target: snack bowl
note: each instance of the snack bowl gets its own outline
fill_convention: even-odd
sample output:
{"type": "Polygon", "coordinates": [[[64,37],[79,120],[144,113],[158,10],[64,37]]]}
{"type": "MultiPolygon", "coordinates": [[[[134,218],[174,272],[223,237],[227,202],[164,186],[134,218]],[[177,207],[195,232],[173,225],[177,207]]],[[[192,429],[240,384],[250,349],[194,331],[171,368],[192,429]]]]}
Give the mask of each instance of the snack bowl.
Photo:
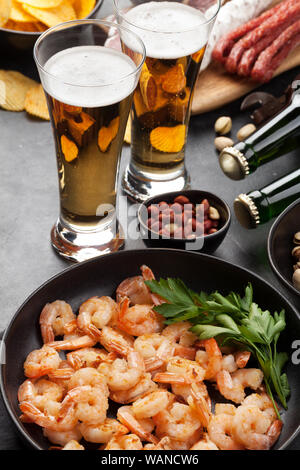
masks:
{"type": "MultiPolygon", "coordinates": [[[[36,41],[42,32],[21,31],[8,29],[0,27],[0,35],[1,53],[11,56],[11,54],[19,55],[21,54],[28,53],[32,54],[33,47],[36,41]]],[[[85,19],[95,18],[104,0],[97,0],[94,8],[85,19]]]]}
{"type": "Polygon", "coordinates": [[[154,248],[167,248],[182,249],[207,253],[212,253],[217,249],[224,239],[228,231],[231,221],[231,214],[230,209],[227,203],[215,194],[206,191],[198,190],[186,190],[166,193],[152,197],[140,205],[138,212],[138,218],[140,233],[143,240],[146,246],[154,248]],[[190,203],[195,204],[200,204],[204,199],[208,200],[209,204],[217,210],[220,216],[218,230],[214,233],[205,235],[201,234],[192,238],[180,238],[168,237],[158,233],[157,231],[151,230],[148,225],[148,208],[152,205],[158,205],[162,200],[168,204],[172,204],[179,195],[189,199],[190,203]]]}
{"type": "Polygon", "coordinates": [[[291,253],[294,246],[293,239],[294,234],[300,231],[300,199],[298,199],[287,208],[274,222],[270,230],[268,238],[268,255],[270,264],[274,272],[283,284],[296,295],[300,296],[300,291],[295,288],[292,283],[293,269],[295,262],[291,253]]]}

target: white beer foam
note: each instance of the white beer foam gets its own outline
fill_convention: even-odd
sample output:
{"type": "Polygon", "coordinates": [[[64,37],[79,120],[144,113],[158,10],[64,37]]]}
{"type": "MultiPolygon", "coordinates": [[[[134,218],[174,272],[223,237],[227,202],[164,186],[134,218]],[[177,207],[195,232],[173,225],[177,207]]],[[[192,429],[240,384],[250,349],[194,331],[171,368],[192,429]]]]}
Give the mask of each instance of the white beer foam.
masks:
{"type": "MultiPolygon", "coordinates": [[[[131,9],[119,18],[119,22],[139,35],[145,44],[147,56],[152,58],[167,59],[174,59],[189,55],[198,51],[206,45],[209,35],[210,27],[204,14],[191,6],[175,2],[161,2],[153,1],[141,4],[131,9]]],[[[130,47],[130,40],[123,33],[122,37],[125,43],[130,47]]]]}
{"type": "Polygon", "coordinates": [[[105,106],[120,102],[132,93],[136,84],[135,64],[129,57],[119,51],[101,46],[78,46],[61,51],[51,57],[46,63],[44,67],[45,71],[51,75],[44,74],[43,79],[43,85],[48,94],[58,100],[67,104],[89,108],[105,106]]]}

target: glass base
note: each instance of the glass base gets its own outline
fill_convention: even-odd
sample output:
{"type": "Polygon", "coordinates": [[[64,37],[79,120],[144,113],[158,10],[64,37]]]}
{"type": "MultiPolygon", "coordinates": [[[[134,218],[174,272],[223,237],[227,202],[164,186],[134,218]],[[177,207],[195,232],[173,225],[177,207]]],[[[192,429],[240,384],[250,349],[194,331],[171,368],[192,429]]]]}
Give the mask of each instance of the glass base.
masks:
{"type": "Polygon", "coordinates": [[[130,166],[128,166],[123,176],[122,183],[122,188],[125,194],[133,201],[143,202],[152,197],[164,193],[189,189],[190,185],[190,178],[188,173],[185,168],[178,172],[170,174],[153,175],[153,179],[151,179],[151,174],[147,173],[144,177],[140,173],[136,174],[132,172],[130,166]]]}
{"type": "Polygon", "coordinates": [[[51,243],[56,252],[61,256],[73,262],[80,262],[119,250],[124,244],[124,235],[123,230],[120,224],[115,224],[100,230],[87,231],[81,230],[75,230],[62,222],[60,218],[58,220],[51,230],[51,243]],[[116,226],[118,230],[114,230],[116,226]]]}

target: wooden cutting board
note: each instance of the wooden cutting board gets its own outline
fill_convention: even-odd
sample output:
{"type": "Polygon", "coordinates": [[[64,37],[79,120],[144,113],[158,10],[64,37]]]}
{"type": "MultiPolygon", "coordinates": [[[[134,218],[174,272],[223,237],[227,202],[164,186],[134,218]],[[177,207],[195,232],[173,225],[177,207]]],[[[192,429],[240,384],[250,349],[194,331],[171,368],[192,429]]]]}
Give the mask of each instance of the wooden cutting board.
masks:
{"type": "MultiPolygon", "coordinates": [[[[196,86],[192,107],[192,114],[201,114],[216,109],[237,99],[245,95],[254,89],[260,86],[260,84],[249,79],[227,73],[223,66],[213,61],[199,76],[196,86]]],[[[300,65],[300,45],[294,49],[277,70],[275,76],[300,65]]],[[[270,8],[279,2],[275,0],[270,8]]]]}

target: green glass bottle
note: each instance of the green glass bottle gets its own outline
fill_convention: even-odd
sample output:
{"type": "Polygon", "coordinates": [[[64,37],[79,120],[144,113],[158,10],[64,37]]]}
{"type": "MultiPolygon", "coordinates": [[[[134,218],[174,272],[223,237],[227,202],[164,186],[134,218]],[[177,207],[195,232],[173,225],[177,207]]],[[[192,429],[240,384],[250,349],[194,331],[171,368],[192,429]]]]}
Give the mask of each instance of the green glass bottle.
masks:
{"type": "Polygon", "coordinates": [[[234,202],[234,208],[235,214],[240,224],[246,228],[255,228],[259,225],[267,222],[274,217],[278,216],[287,206],[300,197],[300,169],[295,171],[284,176],[261,189],[253,191],[247,194],[242,194],[237,197],[234,202]]]}
{"type": "Polygon", "coordinates": [[[239,180],[254,172],[260,166],[286,154],[293,150],[300,147],[300,81],[298,80],[293,83],[294,90],[290,103],[281,111],[244,141],[236,144],[232,147],[227,147],[221,152],[219,160],[221,168],[226,175],[232,179],[239,180]]]}

